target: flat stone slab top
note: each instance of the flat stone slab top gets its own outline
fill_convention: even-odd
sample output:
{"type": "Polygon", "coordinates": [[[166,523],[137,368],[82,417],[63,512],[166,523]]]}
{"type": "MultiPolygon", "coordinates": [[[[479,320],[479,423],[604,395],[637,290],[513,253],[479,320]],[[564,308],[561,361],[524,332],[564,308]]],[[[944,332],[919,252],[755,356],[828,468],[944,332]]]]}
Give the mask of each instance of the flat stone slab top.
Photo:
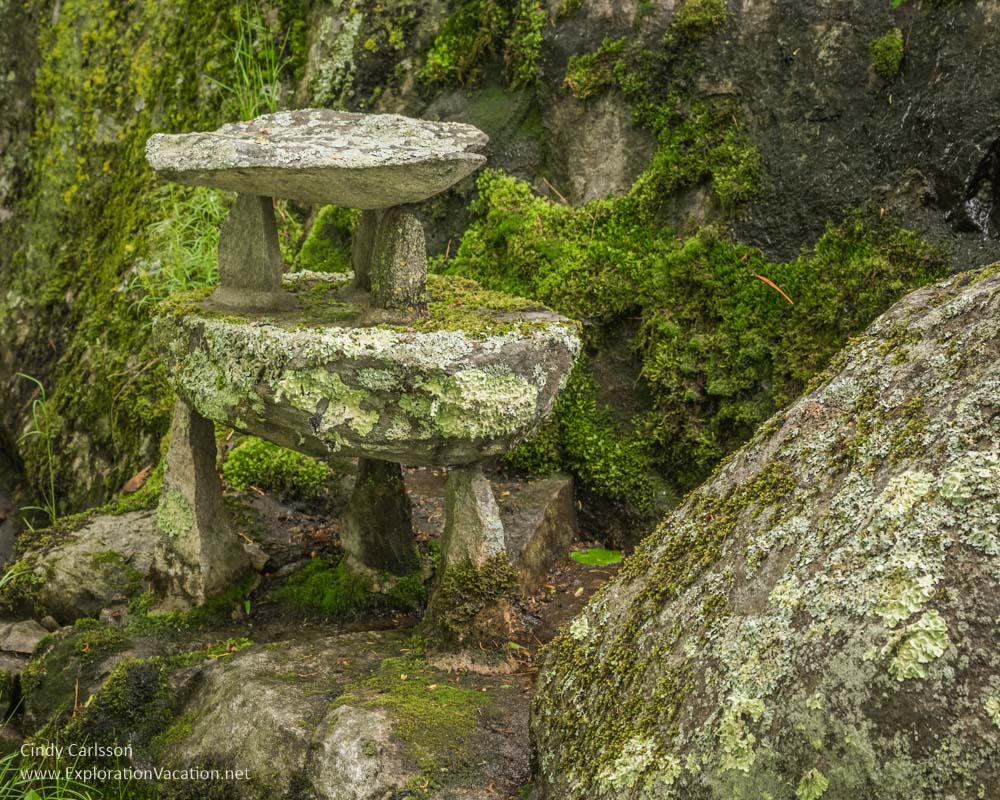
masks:
{"type": "Polygon", "coordinates": [[[151,167],[166,178],[180,183],[289,199],[304,203],[328,204],[361,209],[378,209],[418,202],[441,192],[482,166],[486,158],[477,152],[485,146],[489,138],[474,126],[462,123],[432,122],[395,115],[360,114],[321,109],[276,112],[250,121],[226,124],[214,132],[153,135],[147,142],[146,155],[151,167]]]}
{"type": "Polygon", "coordinates": [[[486,291],[471,281],[448,276],[429,276],[427,312],[397,315],[368,306],[365,293],[352,288],[349,275],[307,273],[287,276],[285,283],[300,309],[258,317],[206,311],[197,295],[176,298],[163,306],[153,329],[179,396],[207,418],[317,457],[338,454],[382,459],[414,466],[468,464],[504,453],[526,437],[550,411],[580,348],[576,324],[530,301],[486,291]]]}

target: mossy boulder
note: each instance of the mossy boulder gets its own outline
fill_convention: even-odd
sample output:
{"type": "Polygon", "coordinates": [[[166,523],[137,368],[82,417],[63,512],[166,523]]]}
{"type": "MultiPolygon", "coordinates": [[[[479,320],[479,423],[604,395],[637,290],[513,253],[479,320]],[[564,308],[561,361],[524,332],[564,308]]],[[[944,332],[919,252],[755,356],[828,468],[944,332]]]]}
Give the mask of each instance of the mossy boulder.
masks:
{"type": "Polygon", "coordinates": [[[1000,664],[996,644],[996,621],[1000,615],[1000,327],[1000,274],[995,266],[914,292],[895,305],[837,358],[818,387],[772,419],[650,535],[612,583],[550,645],[542,667],[531,727],[543,798],[724,798],[922,800],[944,797],[987,797],[1000,783],[1000,664]]]}

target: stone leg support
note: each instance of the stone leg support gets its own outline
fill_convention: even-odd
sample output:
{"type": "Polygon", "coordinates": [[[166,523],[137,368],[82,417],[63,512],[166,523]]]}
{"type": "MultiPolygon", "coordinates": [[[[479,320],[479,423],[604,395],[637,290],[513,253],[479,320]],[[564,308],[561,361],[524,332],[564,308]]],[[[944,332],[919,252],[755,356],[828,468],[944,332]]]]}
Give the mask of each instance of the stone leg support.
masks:
{"type": "Polygon", "coordinates": [[[382,308],[409,308],[423,306],[426,283],[427,265],[425,239],[422,225],[415,215],[404,205],[380,211],[373,242],[369,281],[374,304],[382,308]]]}
{"type": "Polygon", "coordinates": [[[282,289],[283,264],[280,252],[272,198],[258,195],[239,194],[226,220],[220,228],[218,253],[219,261],[220,285],[208,300],[211,305],[238,311],[280,310],[295,307],[295,299],[282,289]]]}
{"type": "Polygon", "coordinates": [[[442,543],[443,563],[447,565],[469,562],[478,566],[493,557],[507,554],[503,527],[491,485],[480,464],[448,468],[446,487],[446,520],[442,543]]]}
{"type": "Polygon", "coordinates": [[[354,284],[357,288],[366,291],[371,289],[370,277],[372,256],[380,212],[375,210],[364,210],[359,225],[353,236],[351,253],[352,259],[352,267],[355,275],[354,284]]]}
{"type": "Polygon", "coordinates": [[[411,515],[411,504],[404,487],[401,465],[394,463],[360,457],[356,484],[343,517],[342,541],[350,566],[359,571],[387,572],[396,575],[405,575],[418,569],[419,562],[414,543],[411,515]]]}
{"type": "Polygon", "coordinates": [[[203,603],[208,597],[222,592],[250,569],[249,559],[231,526],[223,504],[221,482],[216,467],[216,449],[213,423],[200,415],[183,401],[178,400],[175,405],[171,431],[170,448],[166,458],[163,491],[157,513],[157,527],[167,541],[162,563],[158,565],[168,603],[183,606],[203,603]]]}

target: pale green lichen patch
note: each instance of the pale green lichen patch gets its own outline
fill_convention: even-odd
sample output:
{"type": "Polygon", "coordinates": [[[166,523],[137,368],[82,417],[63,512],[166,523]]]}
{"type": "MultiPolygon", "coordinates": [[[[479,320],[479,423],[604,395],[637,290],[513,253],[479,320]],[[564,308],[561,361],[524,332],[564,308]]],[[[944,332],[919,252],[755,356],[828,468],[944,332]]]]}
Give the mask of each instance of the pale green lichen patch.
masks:
{"type": "Polygon", "coordinates": [[[282,378],[276,385],[276,399],[287,400],[293,405],[313,413],[321,419],[316,427],[321,432],[345,424],[361,436],[367,436],[378,421],[379,412],[363,407],[374,402],[371,393],[361,390],[353,390],[347,386],[338,374],[321,367],[293,372],[282,378]],[[325,411],[321,410],[323,403],[327,404],[325,411]]]}
{"type": "Polygon", "coordinates": [[[987,698],[984,707],[988,717],[997,728],[1000,728],[1000,697],[994,695],[987,698]]]}
{"type": "Polygon", "coordinates": [[[902,630],[898,644],[892,642],[883,650],[883,654],[895,644],[895,653],[889,665],[890,672],[900,681],[915,678],[924,678],[927,674],[926,665],[943,655],[947,650],[949,643],[947,624],[939,612],[932,609],[923,614],[918,620],[902,630]]]}
{"type": "Polygon", "coordinates": [[[158,528],[170,538],[175,539],[182,537],[191,531],[194,523],[193,509],[185,495],[176,489],[168,488],[164,493],[156,512],[158,528]]]}
{"type": "Polygon", "coordinates": [[[797,800],[819,800],[825,793],[829,785],[829,780],[818,769],[814,768],[803,775],[796,790],[796,796],[797,800]]]}
{"type": "Polygon", "coordinates": [[[757,738],[750,730],[750,725],[760,720],[765,710],[765,703],[758,698],[735,697],[731,700],[724,710],[719,727],[720,765],[722,770],[737,770],[748,773],[756,757],[754,747],[757,738]]]}
{"type": "Polygon", "coordinates": [[[443,378],[434,378],[418,386],[429,398],[428,417],[436,429],[444,436],[474,440],[512,433],[529,424],[534,415],[537,391],[531,382],[515,374],[506,374],[478,369],[467,369],[443,378]]]}

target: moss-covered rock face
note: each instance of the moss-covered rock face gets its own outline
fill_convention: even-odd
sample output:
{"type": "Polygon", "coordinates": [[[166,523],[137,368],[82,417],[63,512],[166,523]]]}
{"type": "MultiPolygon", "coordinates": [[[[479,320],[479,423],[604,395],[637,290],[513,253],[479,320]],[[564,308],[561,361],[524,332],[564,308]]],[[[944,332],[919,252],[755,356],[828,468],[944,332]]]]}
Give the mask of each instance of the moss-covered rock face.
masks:
{"type": "Polygon", "coordinates": [[[264,320],[201,313],[186,303],[172,305],[156,321],[155,331],[166,360],[174,369],[177,392],[206,417],[313,455],[359,455],[415,465],[468,463],[507,451],[549,413],[580,346],[571,322],[525,301],[481,291],[469,281],[440,278],[431,283],[427,316],[419,318],[369,308],[348,289],[338,291],[338,280],[323,281],[308,275],[288,283],[297,290],[302,310],[264,320]]]}
{"type": "Polygon", "coordinates": [[[651,534],[620,574],[548,648],[533,709],[532,732],[544,798],[796,798],[904,800],[945,797],[986,797],[1000,782],[1000,743],[995,722],[1000,671],[994,632],[1000,609],[1000,408],[1000,277],[991,268],[913,293],[890,310],[837,359],[817,388],[774,418],[651,534]]]}

